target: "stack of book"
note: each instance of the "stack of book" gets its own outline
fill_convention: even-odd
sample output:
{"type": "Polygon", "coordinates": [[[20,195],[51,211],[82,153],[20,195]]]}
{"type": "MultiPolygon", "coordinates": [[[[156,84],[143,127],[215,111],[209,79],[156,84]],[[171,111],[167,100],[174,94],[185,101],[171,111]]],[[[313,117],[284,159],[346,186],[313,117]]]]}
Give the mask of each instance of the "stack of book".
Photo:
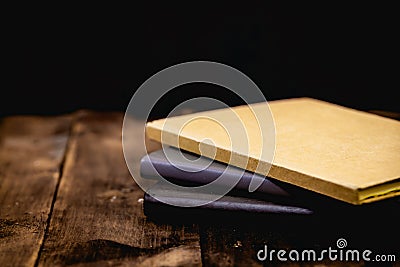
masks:
{"type": "Polygon", "coordinates": [[[400,122],[394,120],[309,98],[300,98],[253,104],[232,108],[196,113],[149,122],[146,126],[146,133],[149,138],[164,145],[164,149],[151,152],[143,157],[141,163],[141,177],[159,181],[144,196],[144,211],[147,216],[156,217],[176,217],[172,214],[184,215],[186,219],[206,218],[209,213],[215,216],[231,214],[266,217],[270,218],[282,216],[293,218],[329,218],[329,216],[354,216],[360,220],[365,216],[377,218],[398,213],[400,189],[400,122]],[[238,129],[244,127],[246,134],[246,149],[230,140],[231,133],[226,133],[227,129],[238,129]],[[260,123],[257,119],[257,112],[270,111],[272,121],[260,123]],[[203,187],[214,182],[213,188],[202,191],[194,191],[181,189],[203,187]],[[233,182],[233,186],[225,193],[224,184],[227,180],[233,182]],[[264,127],[272,127],[265,135],[264,127]],[[218,182],[220,176],[224,176],[223,182],[218,182]],[[204,199],[214,199],[205,203],[204,199]]]}

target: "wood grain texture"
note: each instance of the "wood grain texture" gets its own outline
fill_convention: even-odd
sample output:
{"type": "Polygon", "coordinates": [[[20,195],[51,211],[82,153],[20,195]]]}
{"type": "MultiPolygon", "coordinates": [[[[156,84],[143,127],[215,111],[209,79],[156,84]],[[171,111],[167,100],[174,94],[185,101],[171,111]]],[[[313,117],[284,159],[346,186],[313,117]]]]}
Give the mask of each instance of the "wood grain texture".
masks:
{"type": "MultiPolygon", "coordinates": [[[[320,249],[335,245],[336,238],[345,237],[353,249],[372,248],[375,253],[397,253],[398,247],[397,226],[397,220],[382,217],[383,226],[379,226],[380,217],[371,222],[364,220],[365,224],[361,227],[356,219],[349,228],[349,218],[339,218],[328,223],[317,223],[304,228],[289,218],[273,219],[267,216],[265,220],[253,219],[249,216],[232,219],[205,218],[209,223],[200,225],[154,222],[149,221],[143,214],[142,205],[139,201],[143,195],[128,172],[121,152],[121,113],[101,113],[79,112],[69,116],[47,117],[12,117],[4,119],[0,125],[0,266],[159,266],[259,266],[263,264],[256,259],[256,253],[265,244],[277,249],[294,248],[313,248],[320,249]],[[364,228],[372,230],[365,234],[364,228]]],[[[311,263],[285,263],[283,266],[342,266],[340,262],[327,262],[311,263]]],[[[143,123],[138,121],[130,125],[139,130],[131,132],[135,135],[134,140],[143,140],[143,123]]],[[[134,141],[130,147],[138,160],[146,152],[134,141]]],[[[346,266],[361,266],[365,264],[351,262],[346,266]]],[[[279,261],[272,264],[282,266],[279,261]]],[[[392,265],[399,266],[399,260],[392,265]]]]}
{"type": "MultiPolygon", "coordinates": [[[[123,158],[121,142],[122,113],[81,113],[73,126],[62,176],[48,232],[40,255],[39,266],[70,265],[74,264],[91,266],[116,265],[131,265],[156,266],[165,262],[165,266],[200,265],[200,249],[198,231],[195,226],[170,225],[156,224],[148,221],[143,214],[140,200],[143,196],[143,192],[134,182],[129,173],[123,158]]],[[[144,153],[144,151],[132,151],[132,153],[144,153]]],[[[139,131],[144,129],[137,124],[139,131]]]]}
{"type": "Polygon", "coordinates": [[[48,118],[36,117],[12,117],[3,120],[0,127],[0,266],[33,266],[37,258],[43,239],[53,199],[57,186],[60,174],[60,168],[68,138],[71,118],[66,116],[48,118]]]}

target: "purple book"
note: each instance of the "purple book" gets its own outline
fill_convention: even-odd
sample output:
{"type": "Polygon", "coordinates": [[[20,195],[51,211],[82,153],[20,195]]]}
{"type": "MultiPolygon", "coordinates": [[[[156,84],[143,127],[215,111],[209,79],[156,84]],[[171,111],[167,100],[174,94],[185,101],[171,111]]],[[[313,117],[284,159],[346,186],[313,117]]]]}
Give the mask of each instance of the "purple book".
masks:
{"type": "Polygon", "coordinates": [[[196,193],[196,194],[175,190],[162,183],[156,183],[144,196],[144,212],[146,216],[157,219],[168,218],[177,218],[181,220],[186,217],[189,221],[196,217],[196,221],[202,218],[207,220],[211,217],[219,216],[227,218],[233,215],[245,215],[244,219],[251,215],[256,216],[260,215],[279,216],[294,216],[299,218],[311,216],[315,211],[301,205],[290,205],[263,200],[250,198],[227,195],[206,204],[201,204],[203,199],[207,198],[206,193],[196,193]],[[170,203],[174,203],[174,205],[163,203],[164,200],[170,203]],[[192,207],[187,207],[189,205],[192,207]]]}
{"type": "Polygon", "coordinates": [[[240,178],[233,190],[238,191],[249,192],[250,181],[253,179],[253,183],[261,185],[254,191],[257,193],[272,195],[282,197],[288,197],[290,194],[286,187],[282,187],[282,182],[276,181],[257,174],[234,167],[223,164],[204,157],[199,157],[191,153],[180,151],[172,147],[168,147],[163,150],[159,150],[151,153],[143,157],[140,166],[141,177],[150,179],[162,177],[174,183],[183,184],[203,185],[214,181],[225,171],[224,177],[230,177],[237,180],[239,176],[240,178]]]}

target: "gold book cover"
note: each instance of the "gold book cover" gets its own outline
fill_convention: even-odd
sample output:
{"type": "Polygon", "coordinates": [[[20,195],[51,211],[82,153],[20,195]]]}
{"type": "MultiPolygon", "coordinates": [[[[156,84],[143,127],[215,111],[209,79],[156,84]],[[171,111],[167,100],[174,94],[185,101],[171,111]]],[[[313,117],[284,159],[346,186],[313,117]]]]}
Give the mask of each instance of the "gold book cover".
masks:
{"type": "Polygon", "coordinates": [[[185,115],[148,122],[146,126],[146,134],[150,139],[204,156],[267,176],[341,200],[353,204],[362,204],[400,195],[400,122],[372,114],[309,98],[295,98],[254,104],[185,115]],[[227,129],[244,128],[247,140],[243,140],[242,145],[233,143],[227,129]],[[272,121],[261,125],[254,114],[264,112],[266,108],[270,109],[272,121]],[[261,127],[266,127],[272,124],[275,138],[263,137],[261,127]],[[274,148],[273,158],[270,151],[261,150],[274,148]]]}

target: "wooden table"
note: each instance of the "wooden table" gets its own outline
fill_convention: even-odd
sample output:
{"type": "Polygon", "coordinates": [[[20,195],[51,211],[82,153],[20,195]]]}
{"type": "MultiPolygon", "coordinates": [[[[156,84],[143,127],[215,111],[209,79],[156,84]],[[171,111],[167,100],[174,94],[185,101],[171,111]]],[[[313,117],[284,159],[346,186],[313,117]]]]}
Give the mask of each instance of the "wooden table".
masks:
{"type": "MultiPolygon", "coordinates": [[[[121,137],[122,113],[100,113],[81,111],[71,115],[51,117],[17,116],[3,119],[0,127],[0,266],[52,266],[56,265],[117,266],[121,265],[150,266],[237,266],[260,266],[264,264],[256,259],[256,253],[267,240],[278,247],[285,247],[291,236],[291,232],[282,239],[283,232],[274,231],[274,226],[266,224],[259,225],[250,219],[245,223],[226,222],[222,223],[212,222],[214,218],[209,218],[210,223],[194,224],[174,224],[151,221],[144,216],[142,206],[143,191],[137,186],[128,171],[122,154],[121,137]]],[[[314,263],[289,263],[285,266],[314,266],[314,263]]],[[[339,266],[342,264],[324,262],[319,264],[339,266]]],[[[138,126],[138,140],[143,137],[141,132],[142,128],[138,126]]],[[[145,153],[138,147],[136,153],[141,156],[145,153]]],[[[303,240],[309,237],[300,238],[296,235],[291,240],[303,240]]],[[[354,266],[362,266],[364,262],[350,264],[354,266]]],[[[331,242],[337,239],[325,238],[331,242]]]]}

